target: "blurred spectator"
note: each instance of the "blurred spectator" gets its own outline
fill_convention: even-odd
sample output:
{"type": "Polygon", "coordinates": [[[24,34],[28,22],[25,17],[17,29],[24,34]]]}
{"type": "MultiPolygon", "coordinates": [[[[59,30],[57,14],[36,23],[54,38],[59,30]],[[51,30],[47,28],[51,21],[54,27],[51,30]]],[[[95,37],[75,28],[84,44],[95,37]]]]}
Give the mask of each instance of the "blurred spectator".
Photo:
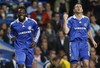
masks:
{"type": "Polygon", "coordinates": [[[28,6],[27,9],[27,13],[29,16],[31,12],[33,12],[37,11],[37,3],[38,2],[34,1],[33,0],[32,5],[28,6]]]}
{"type": "Polygon", "coordinates": [[[99,61],[100,57],[97,55],[96,54],[95,48],[91,47],[90,52],[90,68],[99,68],[100,65],[97,63],[100,63],[100,59],[99,61]],[[99,65],[99,66],[98,67],[98,65],[99,65]]]}
{"type": "Polygon", "coordinates": [[[53,28],[57,34],[58,31],[62,26],[63,21],[61,20],[60,15],[57,11],[56,13],[55,11],[54,16],[51,20],[51,25],[52,23],[53,28]]]}
{"type": "Polygon", "coordinates": [[[67,55],[64,55],[63,58],[64,59],[68,61],[68,59],[67,55]]]}
{"type": "Polygon", "coordinates": [[[91,22],[91,29],[93,37],[96,37],[94,36],[98,35],[98,31],[100,28],[100,26],[96,23],[96,19],[95,16],[92,15],[90,18],[91,22]]]}
{"type": "Polygon", "coordinates": [[[62,58],[60,61],[61,68],[70,68],[70,62],[67,60],[62,58]]]}
{"type": "Polygon", "coordinates": [[[0,25],[3,30],[4,33],[3,36],[4,41],[8,43],[9,39],[7,36],[7,24],[4,22],[0,25]]]}
{"type": "Polygon", "coordinates": [[[60,58],[60,63],[58,64],[60,64],[62,68],[70,68],[70,64],[68,58],[68,57],[64,51],[63,50],[59,50],[58,54],[59,60],[60,58]]]}
{"type": "Polygon", "coordinates": [[[4,31],[5,33],[7,29],[7,24],[4,22],[0,24],[0,26],[4,31]]]}
{"type": "Polygon", "coordinates": [[[49,64],[47,68],[62,68],[60,64],[60,59],[58,57],[54,57],[51,61],[51,62],[50,66],[49,64]]]}
{"type": "Polygon", "coordinates": [[[48,40],[48,47],[49,51],[51,49],[56,49],[55,42],[56,38],[56,34],[53,28],[52,27],[51,23],[49,21],[47,24],[47,27],[45,31],[43,31],[42,36],[46,36],[48,40]]]}
{"type": "Polygon", "coordinates": [[[5,13],[7,14],[9,12],[9,8],[7,4],[3,4],[2,7],[3,8],[5,13]]]}
{"type": "Polygon", "coordinates": [[[51,59],[51,63],[46,67],[48,68],[70,68],[70,63],[66,60],[62,58],[54,57],[55,58],[51,59]]]}
{"type": "Polygon", "coordinates": [[[42,55],[47,57],[48,55],[48,41],[46,36],[43,36],[41,40],[40,49],[41,47],[42,55]]]}
{"type": "Polygon", "coordinates": [[[76,68],[77,67],[78,68],[82,68],[83,65],[81,61],[78,61],[77,64],[76,68]]]}
{"type": "Polygon", "coordinates": [[[55,9],[54,7],[55,11],[56,12],[60,12],[58,13],[62,14],[65,12],[69,12],[67,11],[68,7],[68,0],[67,1],[65,0],[58,0],[60,1],[56,0],[55,5],[55,9]]]}
{"type": "Polygon", "coordinates": [[[91,15],[93,15],[92,11],[90,10],[88,10],[85,14],[90,20],[91,15]]]}
{"type": "Polygon", "coordinates": [[[57,48],[57,53],[61,50],[63,50],[69,58],[69,38],[68,37],[64,35],[64,33],[62,29],[61,28],[58,32],[58,37],[56,41],[56,46],[57,46],[56,50],[57,48]]]}
{"type": "Polygon", "coordinates": [[[98,45],[98,47],[96,49],[98,55],[100,55],[100,50],[99,52],[100,48],[100,26],[96,23],[96,19],[95,16],[91,16],[90,21],[91,19],[91,28],[92,34],[94,38],[98,45]]]}
{"type": "Polygon", "coordinates": [[[32,12],[30,15],[31,18],[35,19],[38,23],[41,29],[41,30],[45,30],[47,24],[50,19],[48,14],[46,14],[48,13],[44,11],[44,9],[43,4],[39,2],[38,4],[38,8],[36,12],[32,12]]]}
{"type": "Polygon", "coordinates": [[[96,23],[100,25],[99,21],[100,23],[100,4],[99,4],[95,6],[93,13],[97,19],[98,22],[96,23]]]}
{"type": "Polygon", "coordinates": [[[54,50],[50,50],[48,54],[48,58],[47,56],[48,59],[44,64],[43,68],[49,68],[47,67],[51,64],[51,60],[56,57],[56,51],[54,50]]]}
{"type": "Polygon", "coordinates": [[[16,62],[16,57],[14,53],[12,56],[12,60],[8,62],[5,64],[5,68],[18,68],[18,66],[16,62]]]}
{"type": "Polygon", "coordinates": [[[51,6],[51,9],[54,13],[54,9],[55,1],[57,0],[46,0],[48,4],[49,2],[51,6]]]}
{"type": "Polygon", "coordinates": [[[0,19],[4,20],[6,18],[6,14],[4,9],[1,7],[0,8],[0,19]]]}
{"type": "Polygon", "coordinates": [[[45,8],[45,9],[48,14],[50,19],[52,18],[53,10],[52,12],[50,3],[46,3],[45,8]]]}
{"type": "Polygon", "coordinates": [[[99,11],[100,13],[100,0],[89,0],[90,4],[90,9],[93,13],[97,19],[97,22],[98,20],[99,22],[98,22],[97,23],[98,24],[100,25],[99,23],[100,22],[100,15],[99,11]]]}
{"type": "Polygon", "coordinates": [[[61,60],[66,54],[63,50],[59,50],[59,51],[57,55],[61,60]]]}
{"type": "Polygon", "coordinates": [[[48,60],[52,60],[55,56],[56,58],[56,51],[54,50],[49,50],[48,56],[48,60]]]}
{"type": "MultiPolygon", "coordinates": [[[[35,47],[34,54],[34,60],[38,62],[44,63],[45,62],[47,58],[44,56],[43,56],[41,51],[39,47],[35,47]]],[[[34,62],[34,61],[33,60],[33,62],[34,62]]]]}
{"type": "Polygon", "coordinates": [[[60,0],[60,5],[59,10],[60,18],[63,19],[63,14],[66,13],[64,12],[69,13],[68,10],[68,5],[69,7],[68,3],[69,5],[68,0],[60,0]]]}

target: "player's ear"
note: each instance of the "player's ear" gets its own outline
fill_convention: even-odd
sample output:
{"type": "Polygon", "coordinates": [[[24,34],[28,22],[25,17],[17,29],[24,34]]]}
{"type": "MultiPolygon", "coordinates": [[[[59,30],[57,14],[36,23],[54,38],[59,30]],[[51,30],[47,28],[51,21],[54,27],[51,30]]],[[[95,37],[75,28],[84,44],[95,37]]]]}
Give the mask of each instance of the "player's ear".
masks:
{"type": "Polygon", "coordinates": [[[83,8],[82,11],[83,13],[83,8]]]}

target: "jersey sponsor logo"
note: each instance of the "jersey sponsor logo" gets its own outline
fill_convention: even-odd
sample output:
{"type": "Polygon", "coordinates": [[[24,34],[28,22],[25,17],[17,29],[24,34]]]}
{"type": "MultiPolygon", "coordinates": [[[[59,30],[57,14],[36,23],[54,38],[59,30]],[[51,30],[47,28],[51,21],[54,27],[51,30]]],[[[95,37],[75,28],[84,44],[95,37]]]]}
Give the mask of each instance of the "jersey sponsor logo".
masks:
{"type": "Polygon", "coordinates": [[[30,26],[29,25],[28,30],[31,30],[33,28],[30,26]]]}
{"type": "Polygon", "coordinates": [[[76,27],[73,29],[78,30],[86,30],[86,28],[84,27],[76,27]]]}
{"type": "Polygon", "coordinates": [[[24,34],[31,33],[31,31],[23,31],[25,32],[20,32],[18,33],[19,35],[24,34]]]}

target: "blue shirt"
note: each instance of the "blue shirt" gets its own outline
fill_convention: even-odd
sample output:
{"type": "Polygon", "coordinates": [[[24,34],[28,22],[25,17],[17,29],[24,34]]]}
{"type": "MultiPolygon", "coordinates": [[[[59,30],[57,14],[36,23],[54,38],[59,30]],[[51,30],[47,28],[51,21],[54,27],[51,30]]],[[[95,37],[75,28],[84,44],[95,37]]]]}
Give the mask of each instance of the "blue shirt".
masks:
{"type": "Polygon", "coordinates": [[[69,18],[68,19],[68,24],[67,25],[70,30],[69,33],[70,41],[75,41],[79,40],[80,41],[87,41],[88,39],[88,32],[90,29],[90,22],[88,17],[84,16],[82,16],[82,18],[80,20],[75,17],[77,16],[74,15],[69,18]]]}
{"type": "Polygon", "coordinates": [[[11,32],[10,33],[10,37],[11,39],[14,35],[16,38],[16,39],[14,43],[15,48],[17,49],[21,49],[30,48],[31,46],[31,44],[33,41],[37,43],[40,35],[40,30],[37,23],[34,19],[31,19],[26,17],[25,21],[22,23],[18,20],[18,19],[11,23],[10,26],[11,32]]]}

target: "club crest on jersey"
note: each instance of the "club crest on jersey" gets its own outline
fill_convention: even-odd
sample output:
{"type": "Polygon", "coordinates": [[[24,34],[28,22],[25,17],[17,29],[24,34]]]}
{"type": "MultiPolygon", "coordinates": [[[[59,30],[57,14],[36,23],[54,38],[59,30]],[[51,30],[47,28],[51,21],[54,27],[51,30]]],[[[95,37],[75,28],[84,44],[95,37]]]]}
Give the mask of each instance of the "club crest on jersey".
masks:
{"type": "Polygon", "coordinates": [[[33,28],[30,26],[29,25],[28,30],[31,30],[33,28]]]}
{"type": "Polygon", "coordinates": [[[84,26],[87,27],[87,23],[85,23],[84,26]]]}

